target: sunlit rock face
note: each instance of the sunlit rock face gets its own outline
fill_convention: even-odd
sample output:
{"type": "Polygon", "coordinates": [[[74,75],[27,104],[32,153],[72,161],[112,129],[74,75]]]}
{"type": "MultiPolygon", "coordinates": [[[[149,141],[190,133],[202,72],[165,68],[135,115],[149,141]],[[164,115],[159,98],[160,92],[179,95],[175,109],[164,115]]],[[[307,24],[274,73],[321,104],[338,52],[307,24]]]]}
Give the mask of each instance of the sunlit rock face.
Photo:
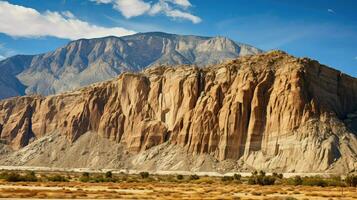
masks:
{"type": "Polygon", "coordinates": [[[94,84],[76,91],[46,97],[38,96],[18,97],[0,101],[0,136],[14,149],[20,149],[28,145],[31,141],[36,140],[52,132],[57,131],[66,136],[69,142],[73,142],[88,132],[94,132],[100,136],[122,145],[128,152],[136,154],[148,151],[155,146],[167,143],[181,147],[191,155],[210,155],[219,162],[227,160],[238,160],[249,166],[259,169],[304,172],[324,171],[334,169],[345,172],[354,169],[357,161],[357,145],[355,123],[357,107],[357,80],[342,73],[305,58],[296,58],[278,51],[240,58],[220,64],[204,68],[185,66],[169,67],[161,66],[149,68],[139,73],[127,72],[110,81],[94,84]]]}

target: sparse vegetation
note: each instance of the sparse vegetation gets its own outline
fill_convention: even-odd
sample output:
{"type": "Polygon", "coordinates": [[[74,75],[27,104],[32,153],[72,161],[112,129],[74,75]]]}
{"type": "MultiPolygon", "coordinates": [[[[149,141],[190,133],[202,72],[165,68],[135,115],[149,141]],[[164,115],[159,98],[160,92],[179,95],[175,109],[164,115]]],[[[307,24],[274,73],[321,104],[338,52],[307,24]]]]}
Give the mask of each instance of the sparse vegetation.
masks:
{"type": "Polygon", "coordinates": [[[70,181],[64,176],[60,175],[57,174],[57,175],[47,177],[47,180],[51,182],[66,182],[70,181]]]}
{"type": "Polygon", "coordinates": [[[109,179],[113,178],[112,172],[110,171],[109,171],[105,173],[105,178],[111,178],[109,179]]]}
{"type": "Polygon", "coordinates": [[[260,171],[259,174],[255,172],[252,173],[252,177],[251,175],[248,179],[248,184],[255,185],[274,185],[276,178],[273,176],[266,176],[266,173],[264,171],[260,171]]]}
{"type": "Polygon", "coordinates": [[[190,175],[190,180],[197,180],[201,178],[197,175],[195,174],[194,174],[192,175],[190,175]]]}
{"type": "Polygon", "coordinates": [[[293,179],[293,185],[302,185],[303,181],[303,179],[299,176],[295,176],[293,179]]]}
{"type": "Polygon", "coordinates": [[[141,179],[142,178],[144,179],[149,178],[149,172],[140,172],[141,179]]]}
{"type": "Polygon", "coordinates": [[[90,180],[90,174],[88,172],[84,172],[80,178],[78,179],[82,182],[89,182],[90,180]]]}
{"type": "Polygon", "coordinates": [[[9,173],[5,172],[1,173],[0,178],[1,179],[3,179],[8,182],[34,182],[38,181],[38,177],[37,179],[35,172],[31,171],[28,171],[24,173],[26,174],[21,174],[17,172],[11,172],[9,173]]]}
{"type": "Polygon", "coordinates": [[[229,176],[224,176],[220,179],[224,182],[226,182],[233,181],[233,177],[229,176]]]}
{"type": "Polygon", "coordinates": [[[279,174],[274,172],[272,175],[274,177],[279,179],[283,179],[283,175],[284,174],[280,173],[279,174]]]}
{"type": "Polygon", "coordinates": [[[183,178],[183,175],[180,175],[180,174],[176,176],[176,179],[179,180],[183,180],[184,176],[183,178]]]}
{"type": "Polygon", "coordinates": [[[345,186],[355,186],[355,176],[350,175],[343,179],[339,176],[327,177],[302,177],[298,176],[290,178],[284,178],[277,174],[268,175],[264,172],[252,173],[251,177],[243,177],[238,174],[231,176],[216,177],[192,175],[186,177],[182,175],[159,175],[142,173],[133,175],[129,174],[114,174],[110,172],[102,173],[69,173],[63,174],[59,173],[29,172],[6,172],[0,173],[0,178],[5,181],[0,181],[0,185],[4,185],[8,184],[15,187],[10,189],[0,189],[0,198],[68,198],[86,198],[95,199],[99,198],[140,199],[154,199],[158,197],[170,199],[187,199],[191,198],[198,199],[202,198],[207,199],[277,199],[286,200],[303,199],[302,196],[315,198],[332,199],[342,198],[348,200],[356,199],[355,188],[351,187],[347,187],[343,188],[343,193],[338,188],[345,186]],[[62,190],[44,189],[48,187],[62,187],[62,190]],[[31,183],[34,177],[36,177],[37,182],[41,181],[41,183],[31,183]],[[245,183],[249,182],[256,185],[252,186],[245,183]],[[237,182],[243,183],[237,188],[237,182]],[[99,187],[102,189],[90,189],[99,187]],[[166,192],[169,188],[170,192],[166,192]],[[82,181],[80,184],[78,180],[82,181]]]}
{"type": "Polygon", "coordinates": [[[235,180],[240,181],[242,176],[239,174],[234,174],[233,176],[235,180]]]}
{"type": "Polygon", "coordinates": [[[302,183],[303,185],[312,186],[318,186],[323,187],[328,186],[328,185],[327,181],[320,177],[316,176],[317,177],[304,177],[303,179],[303,183],[302,183]]]}
{"type": "Polygon", "coordinates": [[[345,180],[345,183],[349,186],[353,187],[357,187],[357,175],[348,175],[345,180]]]}

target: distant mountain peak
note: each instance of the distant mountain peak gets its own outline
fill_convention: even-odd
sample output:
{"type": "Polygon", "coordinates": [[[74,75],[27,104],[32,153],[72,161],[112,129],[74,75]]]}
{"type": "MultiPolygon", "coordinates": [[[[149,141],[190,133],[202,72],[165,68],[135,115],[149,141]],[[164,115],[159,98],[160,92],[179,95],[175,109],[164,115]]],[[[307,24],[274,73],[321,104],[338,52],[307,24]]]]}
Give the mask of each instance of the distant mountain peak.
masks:
{"type": "Polygon", "coordinates": [[[30,56],[31,59],[25,59],[21,56],[12,57],[0,62],[0,70],[10,67],[7,61],[11,60],[11,66],[14,70],[0,76],[0,86],[3,90],[0,94],[0,99],[23,94],[35,94],[48,95],[75,89],[93,83],[107,80],[112,78],[124,71],[139,71],[147,67],[155,65],[169,65],[192,64],[200,66],[215,64],[241,56],[261,53],[262,51],[256,48],[250,46],[237,43],[225,37],[220,36],[212,37],[207,37],[188,35],[180,35],[161,32],[149,32],[120,37],[110,36],[101,38],[87,39],[81,39],[69,42],[66,46],[57,49],[51,52],[30,56]],[[24,87],[17,87],[20,83],[24,87]],[[13,82],[18,82],[15,87],[13,82]],[[8,77],[12,77],[10,82],[8,77]]]}

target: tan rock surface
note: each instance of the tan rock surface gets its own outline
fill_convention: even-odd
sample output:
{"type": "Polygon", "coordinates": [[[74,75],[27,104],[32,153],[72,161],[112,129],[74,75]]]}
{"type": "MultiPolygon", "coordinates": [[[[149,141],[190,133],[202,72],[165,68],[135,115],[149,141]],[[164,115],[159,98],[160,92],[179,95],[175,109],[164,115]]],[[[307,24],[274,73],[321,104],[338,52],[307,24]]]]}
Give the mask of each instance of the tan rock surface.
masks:
{"type": "MultiPolygon", "coordinates": [[[[222,162],[226,160],[244,160],[244,164],[258,169],[307,172],[332,170],[345,172],[357,168],[357,141],[353,121],[354,114],[357,110],[357,79],[308,59],[299,59],[278,51],[255,56],[248,56],[219,65],[206,68],[178,67],[174,68],[160,67],[150,68],[138,74],[124,73],[114,80],[93,85],[77,91],[47,97],[33,96],[19,97],[0,101],[0,138],[8,143],[14,149],[19,149],[27,145],[32,141],[56,131],[67,137],[69,141],[74,142],[85,133],[91,131],[120,144],[132,154],[141,154],[160,144],[167,143],[181,147],[190,155],[207,155],[222,162]]],[[[150,159],[140,159],[146,162],[150,159]]]]}

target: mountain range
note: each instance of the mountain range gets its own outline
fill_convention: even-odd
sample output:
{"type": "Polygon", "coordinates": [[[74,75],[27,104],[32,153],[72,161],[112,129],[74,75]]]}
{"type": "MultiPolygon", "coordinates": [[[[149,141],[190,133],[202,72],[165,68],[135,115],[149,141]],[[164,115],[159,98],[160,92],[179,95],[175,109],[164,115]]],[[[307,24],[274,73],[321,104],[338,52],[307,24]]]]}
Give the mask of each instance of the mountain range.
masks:
{"type": "Polygon", "coordinates": [[[250,55],[260,53],[263,51],[248,45],[237,43],[225,37],[213,37],[187,36],[156,32],[149,33],[140,33],[133,35],[121,37],[109,37],[93,39],[82,39],[71,42],[67,45],[50,52],[38,55],[19,55],[8,58],[0,62],[0,69],[2,72],[0,75],[0,99],[21,95],[30,94],[50,95],[73,90],[94,83],[111,79],[123,72],[130,71],[139,71],[148,67],[162,64],[169,65],[191,65],[204,66],[221,63],[223,61],[233,59],[239,56],[250,55]]]}

